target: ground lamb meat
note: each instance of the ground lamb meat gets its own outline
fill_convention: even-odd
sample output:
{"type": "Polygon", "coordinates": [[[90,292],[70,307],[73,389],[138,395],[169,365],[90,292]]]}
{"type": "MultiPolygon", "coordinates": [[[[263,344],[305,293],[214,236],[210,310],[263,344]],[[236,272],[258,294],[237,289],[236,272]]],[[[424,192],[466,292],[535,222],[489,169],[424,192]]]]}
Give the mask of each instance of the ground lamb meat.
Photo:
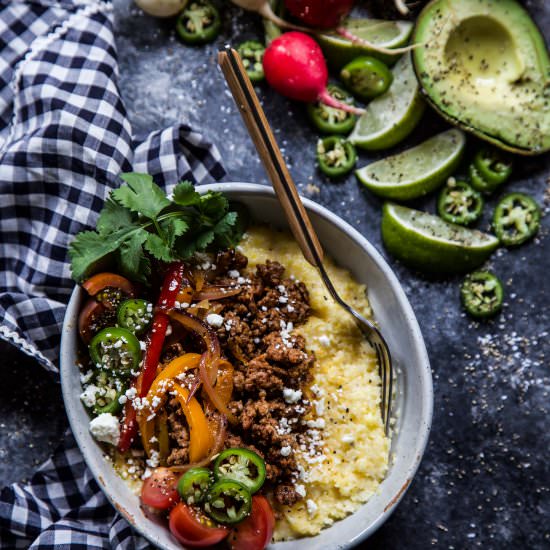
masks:
{"type": "Polygon", "coordinates": [[[169,437],[171,441],[171,452],[167,459],[168,466],[188,463],[189,459],[189,431],[185,419],[177,400],[173,399],[168,406],[170,411],[167,418],[168,422],[168,427],[169,437]]]}

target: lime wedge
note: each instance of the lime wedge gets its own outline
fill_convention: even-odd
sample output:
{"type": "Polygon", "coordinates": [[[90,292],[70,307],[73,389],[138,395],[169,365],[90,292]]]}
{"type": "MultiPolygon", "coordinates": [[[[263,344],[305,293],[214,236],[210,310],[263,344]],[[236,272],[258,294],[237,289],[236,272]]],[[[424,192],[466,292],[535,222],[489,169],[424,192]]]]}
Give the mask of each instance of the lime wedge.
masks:
{"type": "Polygon", "coordinates": [[[386,203],[383,208],[382,225],[381,225],[383,241],[389,253],[406,264],[421,271],[433,274],[447,274],[471,271],[486,261],[494,250],[498,247],[499,241],[495,236],[446,222],[437,216],[391,203],[386,203]]]}
{"type": "Polygon", "coordinates": [[[397,154],[372,163],[356,171],[357,178],[371,191],[382,197],[397,200],[410,200],[434,191],[454,172],[460,161],[465,147],[466,139],[464,133],[457,129],[451,129],[435,136],[414,147],[397,154]]]}
{"type": "Polygon", "coordinates": [[[383,94],[379,96],[369,103],[364,114],[360,117],[348,139],[357,146],[369,150],[376,150],[388,148],[403,140],[414,128],[424,112],[425,104],[420,95],[418,83],[414,73],[410,53],[405,53],[393,68],[393,81],[391,87],[383,94]]]}
{"type": "MultiPolygon", "coordinates": [[[[387,48],[397,48],[406,45],[412,33],[413,25],[410,21],[390,21],[375,19],[348,19],[343,26],[356,36],[379,46],[387,48]]],[[[345,65],[357,57],[363,55],[371,55],[389,64],[394,64],[400,54],[392,55],[374,51],[368,47],[356,44],[336,33],[319,33],[316,38],[322,49],[329,65],[334,71],[338,71],[345,65]]]]}

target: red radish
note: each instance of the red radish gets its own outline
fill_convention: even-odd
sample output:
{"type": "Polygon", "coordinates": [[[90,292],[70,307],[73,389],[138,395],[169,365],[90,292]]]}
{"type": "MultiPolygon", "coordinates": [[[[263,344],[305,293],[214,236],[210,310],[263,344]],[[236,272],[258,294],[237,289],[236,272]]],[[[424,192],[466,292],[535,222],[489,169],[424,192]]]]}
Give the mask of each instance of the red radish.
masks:
{"type": "Polygon", "coordinates": [[[335,28],[339,25],[343,18],[347,16],[353,7],[354,0],[285,0],[285,5],[291,14],[309,26],[321,29],[328,29],[335,28]]]}
{"type": "Polygon", "coordinates": [[[328,70],[321,48],[310,36],[300,32],[287,32],[272,41],[266,49],[263,59],[263,66],[265,75],[268,82],[276,91],[291,99],[312,103],[316,101],[320,101],[330,106],[356,114],[361,114],[365,111],[338,101],[331,96],[327,90],[328,70]]]}

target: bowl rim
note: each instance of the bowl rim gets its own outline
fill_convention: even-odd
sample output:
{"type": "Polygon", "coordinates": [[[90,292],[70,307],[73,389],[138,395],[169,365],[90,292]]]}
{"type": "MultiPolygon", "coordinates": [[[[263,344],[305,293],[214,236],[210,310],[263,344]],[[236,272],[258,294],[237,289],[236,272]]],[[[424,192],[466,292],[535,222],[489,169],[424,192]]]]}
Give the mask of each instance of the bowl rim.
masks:
{"type": "MultiPolygon", "coordinates": [[[[406,492],[419,467],[428,442],[432,423],[434,399],[432,374],[428,355],[423,336],[411,305],[397,277],[383,256],[363,235],[347,222],[323,206],[301,195],[306,210],[313,212],[346,234],[359,245],[383,273],[396,297],[405,316],[420,360],[418,372],[421,386],[421,395],[424,406],[421,411],[415,453],[415,460],[411,467],[403,471],[404,483],[394,496],[388,499],[388,503],[378,517],[352,538],[342,543],[341,548],[351,548],[373,534],[391,515],[406,492]]],[[[86,463],[104,494],[116,510],[121,513],[137,532],[153,544],[156,544],[151,535],[124,507],[118,504],[113,491],[108,490],[103,480],[101,468],[94,466],[88,461],[87,453],[82,450],[88,446],[79,430],[81,427],[68,404],[70,390],[63,374],[74,367],[63,360],[71,346],[68,335],[76,330],[76,326],[71,326],[70,318],[78,300],[79,286],[75,284],[63,321],[60,350],[60,373],[63,399],[71,430],[86,463]]],[[[202,194],[208,191],[216,191],[277,197],[270,185],[254,183],[229,181],[196,186],[197,191],[202,194]]]]}

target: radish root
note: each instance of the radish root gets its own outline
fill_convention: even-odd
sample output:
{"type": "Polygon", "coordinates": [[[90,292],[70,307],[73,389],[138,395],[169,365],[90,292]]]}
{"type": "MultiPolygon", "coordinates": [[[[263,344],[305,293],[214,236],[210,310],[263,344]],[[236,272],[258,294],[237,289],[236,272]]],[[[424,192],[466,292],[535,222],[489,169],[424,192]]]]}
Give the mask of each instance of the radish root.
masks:
{"type": "Polygon", "coordinates": [[[410,45],[405,47],[399,48],[386,48],[382,46],[377,45],[371,42],[356,36],[347,29],[343,27],[340,27],[335,30],[338,34],[356,44],[367,47],[375,51],[391,55],[396,54],[405,53],[414,49],[421,46],[423,44],[418,43],[410,45]]]}
{"type": "Polygon", "coordinates": [[[359,116],[365,113],[365,109],[359,108],[340,101],[331,96],[329,92],[325,89],[319,96],[319,100],[326,105],[334,108],[343,110],[345,111],[359,116]]]}
{"type": "Polygon", "coordinates": [[[409,9],[403,0],[394,0],[394,3],[396,8],[402,15],[406,15],[408,14],[410,10],[409,9]]]}

